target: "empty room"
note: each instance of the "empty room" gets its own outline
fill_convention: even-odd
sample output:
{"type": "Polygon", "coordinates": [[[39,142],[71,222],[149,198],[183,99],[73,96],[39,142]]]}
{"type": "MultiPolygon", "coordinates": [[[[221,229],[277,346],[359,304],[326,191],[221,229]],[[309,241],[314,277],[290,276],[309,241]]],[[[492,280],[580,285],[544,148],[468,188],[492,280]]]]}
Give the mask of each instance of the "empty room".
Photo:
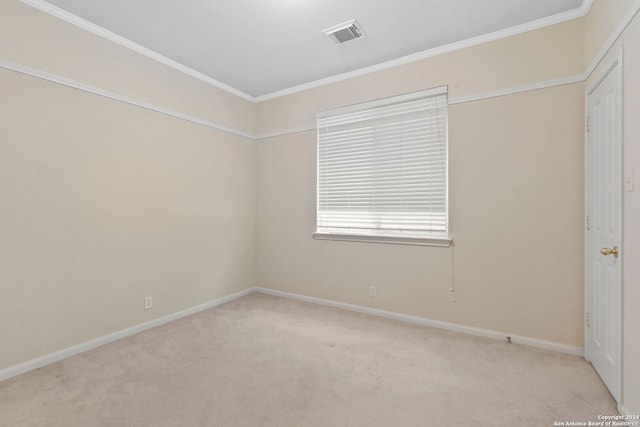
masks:
{"type": "Polygon", "coordinates": [[[312,0],[0,0],[0,426],[455,426],[640,426],[640,6],[640,0],[346,0],[341,2],[312,0]]]}

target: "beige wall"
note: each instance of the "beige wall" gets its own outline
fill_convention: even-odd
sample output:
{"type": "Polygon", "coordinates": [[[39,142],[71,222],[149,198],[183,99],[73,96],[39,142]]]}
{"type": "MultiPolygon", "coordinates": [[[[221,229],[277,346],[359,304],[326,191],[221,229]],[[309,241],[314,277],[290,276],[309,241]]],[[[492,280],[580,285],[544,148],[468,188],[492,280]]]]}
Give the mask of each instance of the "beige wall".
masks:
{"type": "MultiPolygon", "coordinates": [[[[315,135],[313,130],[266,139],[258,143],[0,68],[0,279],[0,334],[4,351],[0,353],[0,369],[256,285],[578,346],[583,346],[583,141],[584,85],[580,83],[450,106],[451,204],[455,249],[313,240],[315,197],[315,135]],[[456,303],[451,302],[452,264],[455,259],[456,303]],[[143,297],[154,296],[154,309],[142,310],[143,297]],[[368,286],[378,286],[378,299],[367,298],[368,286]]],[[[0,0],[0,59],[22,64],[247,132],[265,133],[312,125],[317,111],[447,84],[452,98],[581,74],[592,61],[634,0],[596,1],[586,19],[572,21],[254,105],[13,0],[0,0]]],[[[640,413],[640,343],[638,314],[640,269],[632,267],[640,252],[634,219],[640,215],[638,191],[625,194],[625,329],[623,403],[629,412],[640,413]]],[[[625,50],[625,92],[640,94],[640,22],[637,17],[618,42],[625,50]]],[[[635,119],[640,108],[637,97],[625,96],[625,167],[640,170],[640,129],[635,119]]]]}
{"type": "MultiPolygon", "coordinates": [[[[636,16],[587,81],[587,87],[593,86],[606,70],[611,58],[618,54],[619,50],[623,48],[624,128],[624,167],[626,171],[635,170],[635,186],[633,192],[624,191],[624,196],[623,289],[623,379],[622,405],[627,413],[640,414],[640,311],[640,266],[637,261],[640,257],[640,225],[638,221],[640,217],[640,124],[638,120],[640,113],[640,43],[640,16],[636,16]]],[[[623,0],[611,1],[596,0],[586,22],[586,33],[600,36],[598,40],[607,39],[626,13],[632,2],[623,0]]],[[[599,51],[595,47],[587,50],[587,54],[599,51]]],[[[594,61],[595,55],[586,57],[589,62],[594,61]]]]}
{"type": "MultiPolygon", "coordinates": [[[[583,136],[584,86],[576,84],[450,106],[450,193],[454,243],[456,303],[450,301],[452,249],[444,248],[312,240],[315,210],[315,132],[309,131],[266,139],[258,142],[258,275],[261,286],[498,331],[575,346],[583,346],[583,242],[582,223],[583,201],[583,136]],[[378,286],[378,298],[368,298],[368,286],[378,286]]],[[[319,110],[446,84],[452,98],[580,74],[584,71],[582,21],[578,20],[262,103],[258,111],[258,132],[269,132],[311,124],[319,110]]]]}
{"type": "MultiPolygon", "coordinates": [[[[219,131],[0,68],[0,370],[13,365],[246,289],[255,284],[255,142],[219,131]],[[153,296],[153,309],[143,310],[144,296],[153,296]]],[[[254,106],[35,10],[14,1],[1,0],[0,7],[0,59],[13,61],[230,126],[252,131],[254,106]]]]}

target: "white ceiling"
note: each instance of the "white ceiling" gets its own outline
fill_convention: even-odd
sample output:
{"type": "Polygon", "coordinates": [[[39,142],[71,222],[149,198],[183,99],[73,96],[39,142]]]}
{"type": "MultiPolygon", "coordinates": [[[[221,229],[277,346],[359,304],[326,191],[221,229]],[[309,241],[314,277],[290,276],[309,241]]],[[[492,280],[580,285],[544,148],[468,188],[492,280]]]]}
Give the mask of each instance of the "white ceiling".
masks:
{"type": "Polygon", "coordinates": [[[253,97],[257,97],[393,60],[398,58],[560,14],[579,9],[584,0],[108,0],[46,0],[49,3],[253,97]],[[338,46],[333,45],[320,31],[353,18],[357,19],[367,37],[338,46]]]}

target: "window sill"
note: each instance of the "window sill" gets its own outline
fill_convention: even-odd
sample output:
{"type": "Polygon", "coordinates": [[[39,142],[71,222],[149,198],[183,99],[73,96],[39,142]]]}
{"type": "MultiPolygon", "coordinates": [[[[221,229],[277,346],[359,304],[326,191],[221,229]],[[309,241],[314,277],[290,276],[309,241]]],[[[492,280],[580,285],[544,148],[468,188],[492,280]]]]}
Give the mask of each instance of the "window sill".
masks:
{"type": "Polygon", "coordinates": [[[317,240],[327,240],[344,241],[395,244],[442,247],[450,247],[453,239],[445,237],[426,237],[404,236],[378,235],[372,235],[325,232],[315,232],[312,237],[317,240]]]}

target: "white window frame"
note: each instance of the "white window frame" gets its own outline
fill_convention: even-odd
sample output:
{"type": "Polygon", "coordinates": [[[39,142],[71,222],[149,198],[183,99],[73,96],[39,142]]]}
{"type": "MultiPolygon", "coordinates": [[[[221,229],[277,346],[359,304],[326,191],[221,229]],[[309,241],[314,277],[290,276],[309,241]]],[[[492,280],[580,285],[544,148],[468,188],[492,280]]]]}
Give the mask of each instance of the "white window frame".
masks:
{"type": "MultiPolygon", "coordinates": [[[[451,232],[449,194],[449,157],[448,122],[447,126],[447,134],[445,142],[446,167],[445,180],[446,231],[442,233],[435,233],[417,236],[406,233],[387,230],[351,230],[318,228],[319,196],[319,187],[320,183],[318,162],[319,156],[319,136],[320,128],[317,127],[318,134],[316,144],[316,203],[315,220],[316,230],[313,234],[314,238],[320,240],[333,240],[414,245],[449,247],[452,241],[451,232]]],[[[317,114],[317,119],[365,110],[396,103],[439,95],[447,95],[448,91],[447,85],[435,88],[396,96],[325,111],[317,114]]]]}

